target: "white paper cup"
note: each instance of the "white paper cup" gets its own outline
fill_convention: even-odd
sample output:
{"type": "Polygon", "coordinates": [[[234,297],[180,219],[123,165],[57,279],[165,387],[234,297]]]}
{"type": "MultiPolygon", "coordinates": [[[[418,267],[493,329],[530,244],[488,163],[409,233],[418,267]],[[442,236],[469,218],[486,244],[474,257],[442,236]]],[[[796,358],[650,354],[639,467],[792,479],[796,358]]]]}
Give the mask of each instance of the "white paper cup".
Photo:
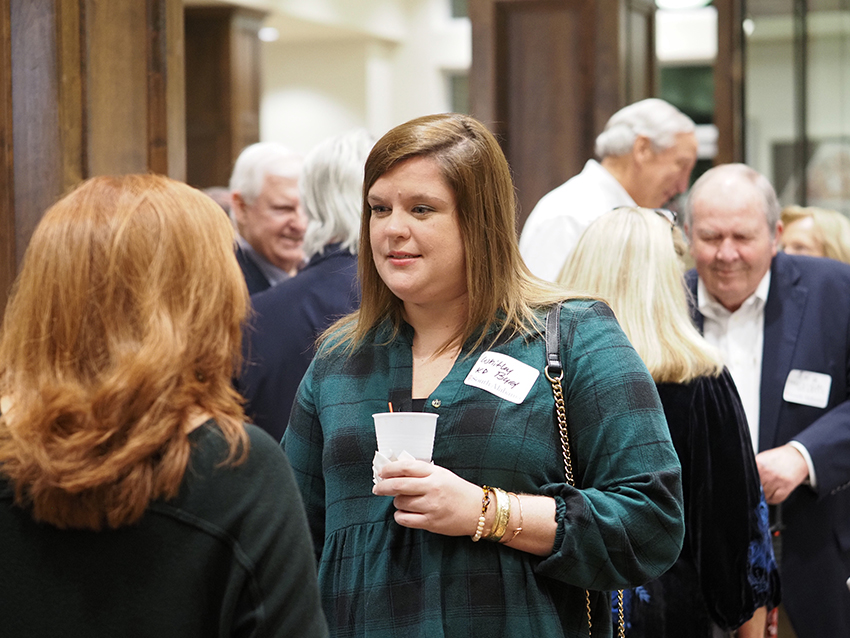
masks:
{"type": "Polygon", "coordinates": [[[379,453],[388,457],[392,456],[397,457],[404,450],[415,458],[430,462],[432,453],[438,415],[434,413],[420,412],[387,412],[373,414],[379,453]]]}

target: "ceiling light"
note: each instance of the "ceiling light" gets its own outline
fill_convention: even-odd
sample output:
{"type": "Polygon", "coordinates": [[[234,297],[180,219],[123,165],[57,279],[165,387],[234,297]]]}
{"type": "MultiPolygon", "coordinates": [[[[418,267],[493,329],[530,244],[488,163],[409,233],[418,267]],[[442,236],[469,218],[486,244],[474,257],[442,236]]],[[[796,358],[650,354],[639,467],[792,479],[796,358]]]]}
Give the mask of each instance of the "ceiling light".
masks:
{"type": "Polygon", "coordinates": [[[263,27],[259,29],[258,36],[261,41],[268,42],[273,42],[278,40],[280,36],[277,28],[271,27],[263,27]]]}
{"type": "Polygon", "coordinates": [[[711,0],[656,0],[656,4],[659,9],[671,10],[690,9],[700,8],[710,4],[711,0]]]}

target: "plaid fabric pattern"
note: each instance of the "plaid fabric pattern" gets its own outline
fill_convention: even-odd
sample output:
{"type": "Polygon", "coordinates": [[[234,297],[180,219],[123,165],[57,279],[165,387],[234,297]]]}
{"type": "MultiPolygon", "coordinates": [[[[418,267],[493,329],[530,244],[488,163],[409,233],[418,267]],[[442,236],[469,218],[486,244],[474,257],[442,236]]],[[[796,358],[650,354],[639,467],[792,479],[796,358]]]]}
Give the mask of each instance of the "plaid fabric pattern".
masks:
{"type": "Polygon", "coordinates": [[[493,485],[510,491],[549,495],[556,499],[558,529],[552,554],[544,559],[500,545],[405,528],[394,522],[392,498],[373,496],[371,462],[377,446],[371,414],[386,411],[389,400],[397,410],[409,409],[412,379],[411,330],[408,325],[392,343],[383,347],[388,328],[379,329],[374,341],[349,357],[322,349],[301,384],[283,444],[303,494],[319,562],[320,588],[332,635],[339,637],[467,638],[587,636],[584,588],[594,589],[594,637],[611,635],[611,619],[605,590],[637,585],[659,575],[678,558],[684,532],[680,471],[654,383],[606,305],[596,302],[565,302],[561,315],[565,395],[573,454],[574,475],[582,490],[566,485],[551,387],[542,373],[545,347],[540,336],[514,338],[490,348],[542,370],[523,403],[517,405],[463,382],[481,353],[464,349],[451,371],[428,399],[425,410],[439,413],[433,461],[474,483],[493,485]]]}

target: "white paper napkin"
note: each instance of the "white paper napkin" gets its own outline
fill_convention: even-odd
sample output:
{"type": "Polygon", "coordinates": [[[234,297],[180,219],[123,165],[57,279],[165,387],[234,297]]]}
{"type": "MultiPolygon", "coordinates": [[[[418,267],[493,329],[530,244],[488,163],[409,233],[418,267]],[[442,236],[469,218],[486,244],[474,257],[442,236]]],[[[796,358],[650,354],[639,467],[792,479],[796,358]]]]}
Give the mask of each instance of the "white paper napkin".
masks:
{"type": "Polygon", "coordinates": [[[400,460],[415,460],[415,458],[404,450],[396,456],[391,450],[387,450],[386,455],[376,450],[373,460],[373,482],[376,484],[383,480],[378,474],[381,468],[388,463],[400,460]]]}

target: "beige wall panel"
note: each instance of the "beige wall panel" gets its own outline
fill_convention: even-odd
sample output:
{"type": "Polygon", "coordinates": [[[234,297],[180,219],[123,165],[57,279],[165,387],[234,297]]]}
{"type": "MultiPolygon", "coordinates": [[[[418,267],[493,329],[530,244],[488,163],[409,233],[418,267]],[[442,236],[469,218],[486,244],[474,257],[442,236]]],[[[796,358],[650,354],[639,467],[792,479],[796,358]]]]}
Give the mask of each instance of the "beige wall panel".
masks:
{"type": "Polygon", "coordinates": [[[87,80],[89,169],[91,174],[112,174],[144,172],[148,169],[148,101],[147,68],[147,7],[145,2],[116,2],[112,0],[86,0],[87,44],[86,74],[87,80]]]}

